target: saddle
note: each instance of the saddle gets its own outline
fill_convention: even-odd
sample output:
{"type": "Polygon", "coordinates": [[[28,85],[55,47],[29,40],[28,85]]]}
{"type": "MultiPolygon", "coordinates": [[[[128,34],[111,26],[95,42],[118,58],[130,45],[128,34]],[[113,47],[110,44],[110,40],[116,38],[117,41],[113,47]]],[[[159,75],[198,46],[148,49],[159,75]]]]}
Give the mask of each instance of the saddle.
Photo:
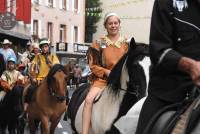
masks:
{"type": "Polygon", "coordinates": [[[189,99],[182,102],[170,105],[166,107],[165,107],[156,113],[151,120],[145,129],[144,134],[168,134],[177,134],[177,132],[183,134],[190,134],[190,132],[196,127],[198,120],[200,123],[200,116],[199,118],[200,112],[200,94],[198,97],[192,98],[189,99]]]}

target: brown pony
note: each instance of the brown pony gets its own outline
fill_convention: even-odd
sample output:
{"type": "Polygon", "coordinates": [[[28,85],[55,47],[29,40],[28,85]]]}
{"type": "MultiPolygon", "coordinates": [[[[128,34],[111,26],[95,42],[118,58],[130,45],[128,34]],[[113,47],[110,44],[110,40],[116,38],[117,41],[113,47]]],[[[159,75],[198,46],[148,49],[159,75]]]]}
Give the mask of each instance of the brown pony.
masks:
{"type": "Polygon", "coordinates": [[[41,121],[42,133],[45,134],[54,134],[55,129],[60,120],[62,115],[66,110],[66,97],[67,99],[66,93],[68,73],[69,72],[67,67],[64,68],[61,64],[55,64],[50,70],[47,76],[37,88],[33,95],[32,100],[32,101],[29,105],[27,110],[29,123],[30,128],[30,132],[31,134],[35,134],[36,131],[35,120],[37,120],[41,121]],[[49,126],[49,122],[51,122],[50,129],[49,126]]]}

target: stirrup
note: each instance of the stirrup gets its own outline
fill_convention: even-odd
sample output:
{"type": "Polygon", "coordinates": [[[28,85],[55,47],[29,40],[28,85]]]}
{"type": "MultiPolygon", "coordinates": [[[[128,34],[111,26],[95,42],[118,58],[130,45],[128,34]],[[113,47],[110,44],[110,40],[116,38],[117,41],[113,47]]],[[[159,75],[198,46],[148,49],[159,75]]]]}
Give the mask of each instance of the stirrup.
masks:
{"type": "Polygon", "coordinates": [[[27,118],[26,117],[26,112],[23,111],[18,117],[19,120],[27,118]]]}

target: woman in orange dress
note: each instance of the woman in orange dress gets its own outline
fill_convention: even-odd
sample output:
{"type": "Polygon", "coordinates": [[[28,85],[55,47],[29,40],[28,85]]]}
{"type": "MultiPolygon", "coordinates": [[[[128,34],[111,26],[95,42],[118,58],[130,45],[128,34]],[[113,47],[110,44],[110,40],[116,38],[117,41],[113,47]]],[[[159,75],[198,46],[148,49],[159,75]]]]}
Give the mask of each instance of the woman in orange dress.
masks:
{"type": "Polygon", "coordinates": [[[127,39],[120,35],[119,31],[120,29],[120,20],[119,16],[115,13],[109,13],[105,15],[104,22],[104,26],[107,31],[107,35],[106,35],[99,40],[94,42],[91,47],[93,49],[97,50],[97,52],[101,53],[101,57],[103,66],[101,66],[95,63],[95,61],[100,60],[94,57],[88,53],[88,56],[89,66],[92,72],[92,73],[95,77],[96,78],[91,81],[91,86],[88,94],[85,100],[83,111],[82,133],[83,134],[88,134],[89,132],[90,127],[91,123],[91,116],[93,103],[95,98],[99,93],[103,91],[104,87],[108,84],[106,80],[109,75],[110,72],[115,65],[119,60],[128,50],[128,48],[127,39]]]}

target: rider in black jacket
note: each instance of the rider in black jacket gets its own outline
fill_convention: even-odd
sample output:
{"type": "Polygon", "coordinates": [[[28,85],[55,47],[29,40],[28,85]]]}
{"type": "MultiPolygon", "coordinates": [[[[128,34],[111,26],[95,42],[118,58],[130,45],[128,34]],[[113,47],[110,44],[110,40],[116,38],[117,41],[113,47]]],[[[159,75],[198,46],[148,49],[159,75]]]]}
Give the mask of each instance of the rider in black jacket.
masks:
{"type": "Polygon", "coordinates": [[[189,94],[191,89],[192,89],[193,83],[200,87],[200,18],[199,20],[200,12],[200,4],[199,0],[155,0],[152,16],[150,36],[150,56],[152,63],[150,74],[150,79],[149,83],[148,96],[143,106],[140,116],[137,130],[136,134],[142,134],[145,127],[148,123],[154,114],[160,109],[167,105],[182,101],[189,94]]]}

